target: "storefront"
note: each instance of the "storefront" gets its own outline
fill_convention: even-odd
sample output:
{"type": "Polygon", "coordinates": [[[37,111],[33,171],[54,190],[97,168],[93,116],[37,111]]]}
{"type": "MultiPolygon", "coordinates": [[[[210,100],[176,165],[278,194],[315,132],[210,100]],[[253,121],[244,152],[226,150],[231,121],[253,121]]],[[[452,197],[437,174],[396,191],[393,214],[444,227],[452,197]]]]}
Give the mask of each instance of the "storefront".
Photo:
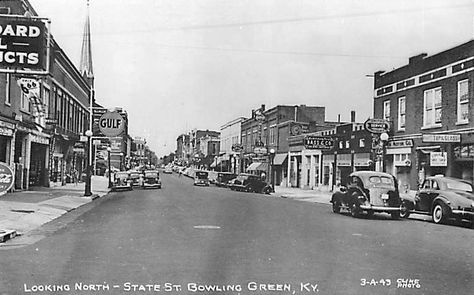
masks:
{"type": "MultiPolygon", "coordinates": [[[[416,184],[412,180],[417,178],[417,174],[412,172],[412,165],[415,161],[415,157],[413,155],[413,148],[414,144],[412,139],[405,140],[392,140],[387,143],[385,162],[386,171],[396,177],[399,183],[399,189],[407,191],[412,189],[414,187],[416,190],[416,184]]],[[[420,147],[419,151],[420,155],[419,159],[423,162],[426,163],[425,155],[430,153],[430,148],[428,147],[424,149],[420,147]]]]}

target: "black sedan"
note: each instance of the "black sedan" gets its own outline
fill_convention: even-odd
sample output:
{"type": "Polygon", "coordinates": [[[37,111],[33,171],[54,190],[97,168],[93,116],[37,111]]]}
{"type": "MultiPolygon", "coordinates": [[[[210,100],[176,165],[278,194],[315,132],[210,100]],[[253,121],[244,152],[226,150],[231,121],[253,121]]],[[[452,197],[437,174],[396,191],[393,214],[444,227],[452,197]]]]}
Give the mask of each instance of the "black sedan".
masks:
{"type": "Polygon", "coordinates": [[[465,219],[473,223],[474,213],[474,193],[472,184],[467,181],[450,177],[438,176],[430,176],[425,179],[422,185],[416,194],[414,200],[403,200],[409,211],[402,213],[402,217],[406,218],[412,213],[423,214],[432,216],[433,222],[438,223],[445,223],[449,218],[454,218],[459,222],[465,219]]]}

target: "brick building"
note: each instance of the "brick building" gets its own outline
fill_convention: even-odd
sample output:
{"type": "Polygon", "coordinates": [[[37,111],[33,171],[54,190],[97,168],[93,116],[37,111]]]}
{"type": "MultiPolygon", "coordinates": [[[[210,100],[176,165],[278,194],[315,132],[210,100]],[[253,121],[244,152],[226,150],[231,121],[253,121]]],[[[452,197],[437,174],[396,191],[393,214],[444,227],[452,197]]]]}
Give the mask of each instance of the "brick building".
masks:
{"type": "Polygon", "coordinates": [[[391,124],[390,137],[386,145],[385,169],[397,176],[402,184],[414,190],[423,178],[428,175],[440,174],[471,180],[473,179],[474,143],[473,89],[474,69],[474,41],[470,41],[431,56],[421,54],[410,58],[408,64],[388,72],[376,72],[374,83],[374,117],[389,120],[391,124]]]}

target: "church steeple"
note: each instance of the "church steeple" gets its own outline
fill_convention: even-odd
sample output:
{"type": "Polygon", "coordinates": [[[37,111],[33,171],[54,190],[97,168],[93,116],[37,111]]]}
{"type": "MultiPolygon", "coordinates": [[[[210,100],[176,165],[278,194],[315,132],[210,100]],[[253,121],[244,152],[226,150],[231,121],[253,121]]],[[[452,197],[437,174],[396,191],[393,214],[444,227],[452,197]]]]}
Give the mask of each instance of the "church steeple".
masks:
{"type": "Polygon", "coordinates": [[[94,80],[94,76],[92,62],[91,38],[90,29],[89,6],[89,0],[87,0],[87,13],[85,25],[84,27],[83,38],[81,53],[80,65],[79,69],[82,76],[86,78],[91,86],[93,86],[94,80]]]}

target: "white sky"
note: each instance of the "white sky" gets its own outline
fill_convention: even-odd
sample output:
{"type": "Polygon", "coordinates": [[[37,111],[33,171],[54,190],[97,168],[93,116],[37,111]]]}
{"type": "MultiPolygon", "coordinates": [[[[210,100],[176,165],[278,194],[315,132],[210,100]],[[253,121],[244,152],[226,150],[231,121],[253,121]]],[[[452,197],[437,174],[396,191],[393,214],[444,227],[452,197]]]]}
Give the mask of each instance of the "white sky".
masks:
{"type": "MultiPolygon", "coordinates": [[[[265,103],[268,109],[278,104],[326,106],[326,120],[336,120],[339,113],[343,120],[349,120],[351,109],[357,112],[357,121],[364,122],[372,113],[373,79],[365,76],[380,70],[389,70],[407,64],[409,57],[424,52],[431,55],[468,41],[474,37],[474,1],[464,0],[199,0],[91,0],[90,12],[92,37],[92,51],[97,101],[107,107],[122,106],[129,113],[129,130],[132,136],[145,137],[151,149],[161,156],[175,150],[178,135],[193,128],[219,130],[221,125],[240,116],[250,117],[251,110],[265,103]]],[[[86,13],[86,0],[29,0],[39,15],[52,19],[51,30],[56,40],[74,63],[79,64],[82,36],[86,13]]]]}

